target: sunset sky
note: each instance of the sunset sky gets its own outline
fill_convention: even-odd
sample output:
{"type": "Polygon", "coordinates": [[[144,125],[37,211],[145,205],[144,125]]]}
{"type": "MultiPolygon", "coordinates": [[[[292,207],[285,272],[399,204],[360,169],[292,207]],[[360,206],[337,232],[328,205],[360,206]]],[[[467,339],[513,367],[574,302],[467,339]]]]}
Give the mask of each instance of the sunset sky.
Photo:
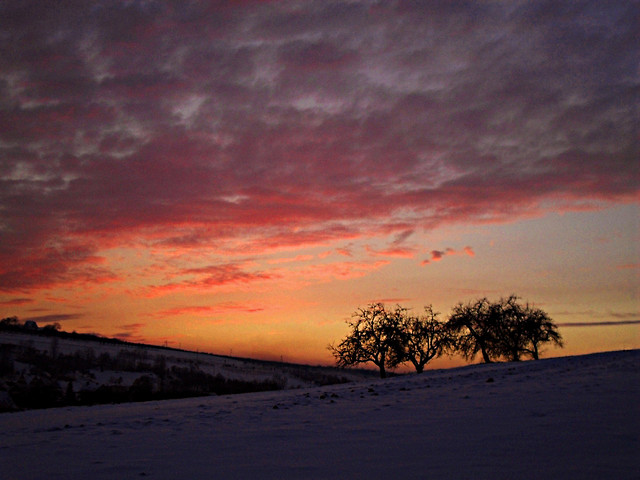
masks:
{"type": "MultiPolygon", "coordinates": [[[[399,303],[418,313],[429,303],[445,318],[453,305],[485,296],[494,299],[514,293],[544,309],[559,325],[566,342],[565,350],[547,349],[546,356],[640,347],[639,222],[640,2],[636,1],[201,1],[0,1],[0,316],[60,323],[63,330],[96,333],[136,341],[241,356],[332,364],[327,345],[344,337],[351,313],[371,302],[399,303]]],[[[454,364],[445,358],[429,366],[454,364]]]]}

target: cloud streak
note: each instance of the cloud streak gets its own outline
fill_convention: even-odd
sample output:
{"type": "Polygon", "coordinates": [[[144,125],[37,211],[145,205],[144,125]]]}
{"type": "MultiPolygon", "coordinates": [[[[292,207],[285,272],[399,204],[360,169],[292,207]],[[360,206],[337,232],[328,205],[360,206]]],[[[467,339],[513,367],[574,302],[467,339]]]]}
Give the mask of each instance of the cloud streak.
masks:
{"type": "Polygon", "coordinates": [[[34,300],[30,298],[14,298],[12,299],[0,302],[0,305],[9,306],[16,306],[25,305],[33,302],[34,300]]]}
{"type": "Polygon", "coordinates": [[[585,322],[576,322],[558,323],[557,325],[560,327],[593,327],[610,326],[631,325],[635,325],[640,324],[640,320],[621,320],[619,321],[607,321],[585,322]]]}
{"type": "Polygon", "coordinates": [[[201,316],[209,317],[210,316],[218,316],[230,313],[258,313],[265,310],[264,306],[246,304],[242,304],[234,302],[226,302],[210,306],[181,306],[163,310],[154,313],[153,315],[159,317],[171,317],[184,315],[201,316]]]}
{"type": "Polygon", "coordinates": [[[49,323],[62,322],[71,320],[75,320],[86,317],[84,314],[48,314],[50,315],[31,316],[33,317],[24,318],[25,321],[28,320],[34,321],[40,323],[49,323]]]}

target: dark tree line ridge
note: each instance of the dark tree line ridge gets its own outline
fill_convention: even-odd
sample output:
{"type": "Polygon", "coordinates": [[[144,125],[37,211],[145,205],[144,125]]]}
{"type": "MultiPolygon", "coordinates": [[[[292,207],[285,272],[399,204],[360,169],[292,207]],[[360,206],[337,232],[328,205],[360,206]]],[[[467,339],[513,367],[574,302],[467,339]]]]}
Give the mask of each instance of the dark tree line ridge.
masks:
{"type": "Polygon", "coordinates": [[[535,360],[539,359],[541,346],[547,342],[563,347],[562,339],[555,324],[544,311],[528,303],[522,303],[515,294],[492,302],[484,297],[468,303],[457,303],[446,321],[439,318],[440,313],[434,311],[431,305],[425,306],[423,315],[414,315],[407,309],[398,305],[390,310],[382,303],[374,303],[365,308],[359,308],[348,321],[349,333],[337,346],[329,346],[339,367],[348,367],[371,362],[380,369],[380,377],[385,378],[388,369],[396,367],[404,363],[411,363],[419,374],[430,360],[446,354],[458,354],[469,360],[480,354],[484,362],[488,363],[502,359],[509,361],[518,361],[527,356],[535,360]]]}

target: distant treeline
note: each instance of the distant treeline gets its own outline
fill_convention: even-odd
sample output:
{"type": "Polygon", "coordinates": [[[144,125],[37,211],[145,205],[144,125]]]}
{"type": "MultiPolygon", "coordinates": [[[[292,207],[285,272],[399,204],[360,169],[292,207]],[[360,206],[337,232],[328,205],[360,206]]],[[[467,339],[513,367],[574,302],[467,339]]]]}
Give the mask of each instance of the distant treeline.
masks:
{"type": "Polygon", "coordinates": [[[16,316],[4,318],[0,322],[0,331],[16,332],[34,334],[44,336],[87,341],[125,345],[130,343],[118,339],[105,337],[95,334],[71,332],[62,331],[59,323],[49,324],[39,328],[36,323],[32,321],[27,321],[22,324],[16,316]]]}

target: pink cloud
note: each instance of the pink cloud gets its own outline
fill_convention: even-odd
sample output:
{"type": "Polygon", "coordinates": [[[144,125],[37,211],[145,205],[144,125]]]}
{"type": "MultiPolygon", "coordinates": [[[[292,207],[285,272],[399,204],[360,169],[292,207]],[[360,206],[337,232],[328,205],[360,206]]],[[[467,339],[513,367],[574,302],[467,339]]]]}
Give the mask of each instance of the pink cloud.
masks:
{"type": "Polygon", "coordinates": [[[407,247],[393,247],[386,249],[381,250],[377,250],[367,246],[366,249],[369,254],[375,256],[379,256],[401,258],[413,258],[415,254],[415,249],[407,247]]]}
{"type": "Polygon", "coordinates": [[[421,263],[422,266],[427,265],[433,262],[438,262],[442,260],[445,256],[458,255],[466,255],[472,257],[476,256],[471,246],[467,246],[460,250],[456,250],[448,246],[445,250],[432,250],[430,253],[431,256],[430,259],[424,259],[421,263]]]}
{"type": "MultiPolygon", "coordinates": [[[[297,10],[277,2],[265,7],[262,2],[196,3],[147,9],[142,3],[117,1],[95,7],[87,3],[56,4],[8,2],[3,8],[2,92],[0,104],[0,196],[0,291],[13,294],[51,288],[113,282],[117,266],[99,261],[110,247],[151,248],[161,258],[174,250],[207,249],[221,255],[254,255],[319,246],[329,251],[346,242],[374,242],[383,232],[396,240],[371,254],[407,259],[412,253],[409,236],[446,225],[512,222],[546,213],[639,202],[635,90],[629,86],[637,68],[634,17],[625,10],[594,2],[581,19],[560,8],[552,14],[528,5],[507,14],[500,2],[461,10],[441,4],[370,8],[357,2],[320,2],[297,10]],[[495,50],[494,31],[518,31],[523,22],[531,26],[527,42],[512,42],[495,50]],[[575,103],[575,78],[580,78],[580,105],[575,103]],[[451,72],[452,64],[465,64],[464,72],[451,72]],[[548,32],[563,31],[562,43],[548,32]],[[423,43],[425,30],[430,32],[429,49],[423,43]]],[[[268,279],[270,273],[218,269],[186,273],[176,266],[167,275],[188,278],[156,288],[209,287],[268,279]]],[[[423,264],[442,259],[448,251],[435,249],[423,264]]],[[[354,247],[341,247],[337,253],[353,255],[354,247]]]]}

